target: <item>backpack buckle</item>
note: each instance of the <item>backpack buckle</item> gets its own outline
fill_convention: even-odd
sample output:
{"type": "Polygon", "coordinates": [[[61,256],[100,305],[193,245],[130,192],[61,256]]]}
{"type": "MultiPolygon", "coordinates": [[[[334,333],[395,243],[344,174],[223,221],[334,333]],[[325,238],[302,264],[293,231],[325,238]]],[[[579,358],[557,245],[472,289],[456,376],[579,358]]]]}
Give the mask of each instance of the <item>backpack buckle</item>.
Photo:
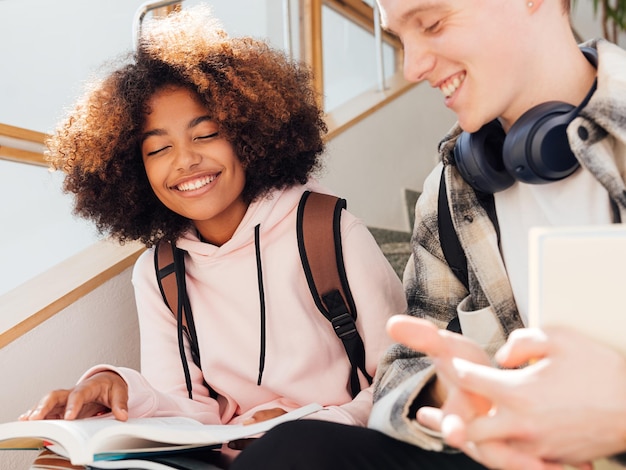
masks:
{"type": "Polygon", "coordinates": [[[338,337],[342,338],[347,337],[356,333],[356,329],[354,321],[352,317],[349,313],[344,313],[337,316],[332,319],[331,322],[336,333],[338,337]]]}

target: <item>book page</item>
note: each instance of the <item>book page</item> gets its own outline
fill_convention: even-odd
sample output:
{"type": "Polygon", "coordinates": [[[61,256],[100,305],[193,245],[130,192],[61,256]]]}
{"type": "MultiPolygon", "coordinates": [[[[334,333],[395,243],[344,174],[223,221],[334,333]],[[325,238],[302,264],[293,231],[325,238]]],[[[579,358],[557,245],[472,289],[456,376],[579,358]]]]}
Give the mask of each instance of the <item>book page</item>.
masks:
{"type": "Polygon", "coordinates": [[[262,433],[283,422],[298,419],[322,408],[319,404],[310,404],[269,420],[248,425],[193,425],[172,422],[170,418],[146,418],[141,422],[130,420],[122,426],[101,430],[93,440],[94,461],[108,457],[104,454],[125,453],[148,450],[152,448],[168,445],[188,445],[193,446],[219,444],[255,435],[262,433]]]}
{"type": "MultiPolygon", "coordinates": [[[[14,449],[19,442],[14,438],[36,438],[42,441],[48,441],[62,447],[67,454],[72,454],[76,460],[85,463],[91,461],[92,454],[89,449],[88,442],[91,436],[105,427],[120,423],[113,420],[101,419],[81,420],[73,421],[55,420],[18,421],[0,424],[0,441],[11,441],[6,444],[12,445],[14,449]]],[[[28,439],[22,439],[21,445],[28,445],[28,439]]]]}
{"type": "Polygon", "coordinates": [[[626,354],[626,342],[623,335],[626,330],[626,302],[624,298],[626,262],[626,226],[619,224],[597,226],[536,228],[531,229],[529,237],[529,326],[538,327],[557,325],[569,326],[626,354]]]}
{"type": "Polygon", "coordinates": [[[250,425],[203,425],[197,421],[187,418],[174,417],[168,418],[151,418],[129,419],[126,423],[110,419],[88,419],[68,421],[62,420],[21,421],[0,424],[0,441],[11,441],[13,450],[18,442],[15,438],[38,438],[35,442],[28,440],[23,443],[29,446],[38,445],[42,440],[49,441],[56,452],[69,458],[76,465],[85,465],[97,460],[118,459],[149,451],[169,451],[181,445],[186,448],[219,444],[260,434],[280,423],[300,418],[323,408],[318,404],[310,404],[275,418],[250,425]]]}

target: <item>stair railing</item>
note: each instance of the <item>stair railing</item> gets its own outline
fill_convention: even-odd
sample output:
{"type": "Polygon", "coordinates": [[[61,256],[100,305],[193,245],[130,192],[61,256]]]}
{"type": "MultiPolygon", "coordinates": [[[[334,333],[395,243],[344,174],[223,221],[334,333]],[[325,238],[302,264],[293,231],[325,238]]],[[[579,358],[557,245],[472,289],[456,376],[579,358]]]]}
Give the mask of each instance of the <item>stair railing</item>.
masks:
{"type": "Polygon", "coordinates": [[[183,0],[148,0],[138,7],[135,13],[132,24],[132,43],[135,48],[138,46],[139,39],[141,32],[141,27],[145,17],[150,11],[174,5],[181,5],[183,0]]]}

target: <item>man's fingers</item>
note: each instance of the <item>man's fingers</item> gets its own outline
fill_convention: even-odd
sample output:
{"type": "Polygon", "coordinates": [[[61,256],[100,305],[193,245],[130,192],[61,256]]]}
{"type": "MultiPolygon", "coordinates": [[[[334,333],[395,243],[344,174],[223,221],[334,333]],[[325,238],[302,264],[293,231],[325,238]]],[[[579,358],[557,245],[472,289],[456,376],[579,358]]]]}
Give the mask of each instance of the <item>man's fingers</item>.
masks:
{"type": "Polygon", "coordinates": [[[440,432],[441,428],[442,421],[444,417],[443,413],[441,409],[432,407],[425,406],[418,409],[416,417],[419,424],[438,433],[440,432]]]}
{"type": "Polygon", "coordinates": [[[387,331],[391,338],[415,350],[431,356],[436,356],[441,352],[442,344],[442,340],[438,333],[438,327],[429,321],[405,315],[395,315],[390,318],[387,323],[387,331]]]}
{"type": "Polygon", "coordinates": [[[506,342],[495,355],[496,361],[502,366],[508,368],[514,368],[522,366],[533,360],[539,359],[545,356],[548,351],[548,344],[546,335],[542,330],[531,328],[524,328],[513,331],[506,342]]]}
{"type": "Polygon", "coordinates": [[[442,408],[445,414],[450,414],[455,415],[467,422],[477,416],[485,415],[492,409],[492,403],[489,399],[471,392],[465,389],[456,386],[448,388],[448,397],[442,408]]]}
{"type": "Polygon", "coordinates": [[[446,443],[453,447],[462,448],[467,442],[465,430],[465,423],[458,415],[450,414],[444,417],[441,424],[441,432],[446,443]]]}
{"type": "Polygon", "coordinates": [[[526,437],[524,427],[500,410],[486,416],[480,416],[466,424],[465,432],[467,440],[479,443],[481,442],[494,440],[511,441],[518,439],[523,439],[526,437]]]}
{"type": "Polygon", "coordinates": [[[466,391],[487,398],[492,402],[497,404],[502,398],[506,396],[511,388],[514,387],[515,375],[511,375],[507,371],[457,358],[453,358],[451,362],[452,366],[454,382],[461,388],[466,391]]]}

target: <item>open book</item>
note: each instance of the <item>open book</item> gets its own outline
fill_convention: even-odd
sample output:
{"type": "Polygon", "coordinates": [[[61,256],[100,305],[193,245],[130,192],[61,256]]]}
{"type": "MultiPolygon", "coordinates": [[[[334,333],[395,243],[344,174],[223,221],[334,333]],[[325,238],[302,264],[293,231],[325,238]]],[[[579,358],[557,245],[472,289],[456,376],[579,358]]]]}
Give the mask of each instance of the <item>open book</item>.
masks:
{"type": "MultiPolygon", "coordinates": [[[[179,417],[130,419],[126,422],[121,422],[112,418],[100,419],[86,419],[69,421],[59,420],[19,421],[0,424],[0,449],[34,449],[47,447],[69,458],[74,465],[87,465],[102,461],[118,461],[124,459],[142,458],[157,453],[177,452],[183,450],[212,446],[260,434],[283,422],[298,419],[323,408],[317,404],[311,404],[269,420],[248,425],[205,425],[190,418],[179,417]]],[[[123,466],[119,467],[105,465],[106,468],[128,468],[123,466]]]]}
{"type": "Polygon", "coordinates": [[[621,224],[597,226],[534,228],[529,232],[529,327],[542,327],[559,325],[571,327],[626,354],[626,342],[623,337],[626,330],[626,304],[624,300],[626,261],[626,226],[621,224]]]}

